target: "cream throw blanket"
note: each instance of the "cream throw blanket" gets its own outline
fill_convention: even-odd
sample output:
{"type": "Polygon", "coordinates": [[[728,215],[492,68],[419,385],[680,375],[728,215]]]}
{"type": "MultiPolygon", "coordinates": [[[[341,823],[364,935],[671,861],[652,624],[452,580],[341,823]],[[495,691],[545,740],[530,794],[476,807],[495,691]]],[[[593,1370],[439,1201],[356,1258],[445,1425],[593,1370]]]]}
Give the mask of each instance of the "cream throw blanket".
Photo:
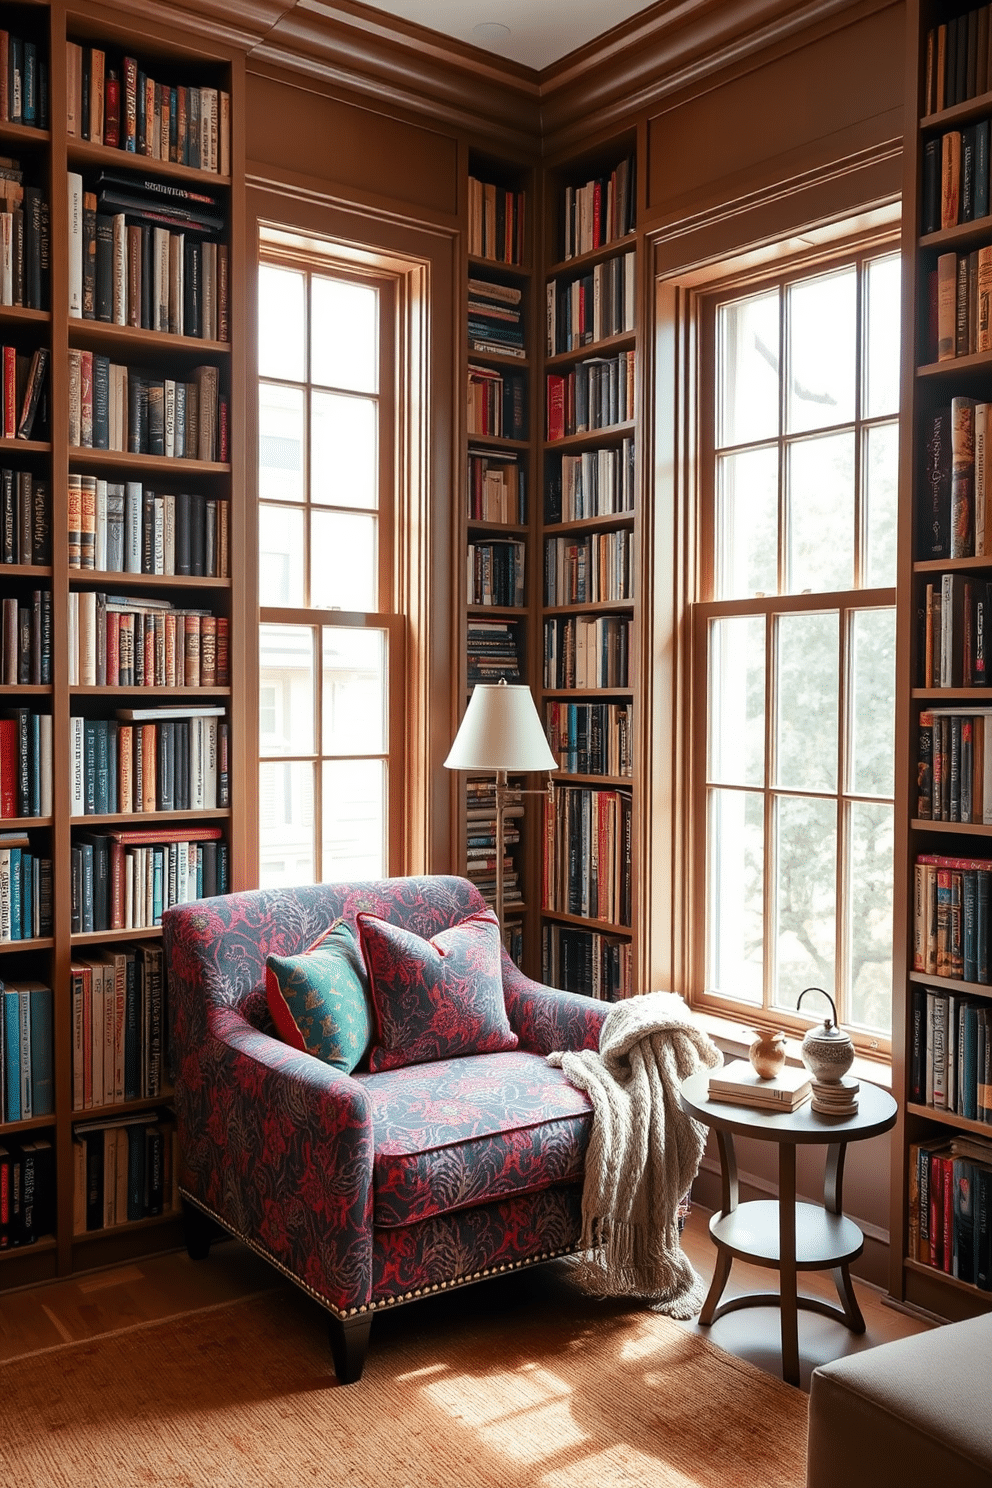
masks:
{"type": "Polygon", "coordinates": [[[593,1106],[593,1120],[586,1160],[582,1210],[582,1246],[587,1252],[579,1276],[587,1287],[603,1295],[635,1295],[653,1299],[658,1310],[677,1318],[690,1318],[703,1306],[705,1286],[680,1247],[677,1209],[698,1171],[707,1129],[684,1114],[678,1096],[680,1082],[704,1064],[712,1068],[723,1063],[719,1050],[693,1021],[681,996],[657,991],[616,1003],[602,1026],[599,1051],[550,1053],[548,1062],[560,1066],[571,1083],[586,1092],[593,1106]]]}

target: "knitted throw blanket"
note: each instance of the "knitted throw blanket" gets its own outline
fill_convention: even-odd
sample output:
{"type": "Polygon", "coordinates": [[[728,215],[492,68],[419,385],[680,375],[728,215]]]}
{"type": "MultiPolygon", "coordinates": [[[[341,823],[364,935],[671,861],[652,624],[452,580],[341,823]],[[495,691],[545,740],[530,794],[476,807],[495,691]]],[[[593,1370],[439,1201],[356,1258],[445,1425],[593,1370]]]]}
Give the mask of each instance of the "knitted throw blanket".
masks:
{"type": "Polygon", "coordinates": [[[616,1003],[602,1026],[599,1051],[550,1053],[548,1061],[561,1067],[571,1083],[588,1094],[594,1111],[586,1162],[582,1207],[582,1246],[586,1251],[579,1277],[587,1287],[603,1295],[633,1295],[651,1298],[657,1309],[677,1318],[690,1318],[703,1306],[705,1286],[680,1247],[677,1208],[698,1172],[707,1129],[684,1114],[678,1098],[679,1083],[703,1064],[713,1068],[723,1063],[720,1052],[704,1032],[693,1023],[681,996],[657,991],[616,1003]]]}

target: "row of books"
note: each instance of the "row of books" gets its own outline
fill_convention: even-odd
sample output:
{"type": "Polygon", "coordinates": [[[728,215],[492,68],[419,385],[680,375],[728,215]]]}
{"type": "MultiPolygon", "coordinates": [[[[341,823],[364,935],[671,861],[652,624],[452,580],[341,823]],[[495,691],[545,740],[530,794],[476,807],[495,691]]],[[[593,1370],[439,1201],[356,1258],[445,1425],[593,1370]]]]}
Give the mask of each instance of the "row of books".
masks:
{"type": "Polygon", "coordinates": [[[989,623],[992,612],[992,583],[960,573],[944,574],[924,587],[918,614],[918,676],[920,685],[927,688],[960,687],[984,687],[988,685],[990,665],[986,652],[989,644],[989,623]]]}
{"type": "Polygon", "coordinates": [[[116,482],[86,474],[68,474],[69,567],[109,572],[172,576],[225,577],[229,576],[229,501],[195,492],[161,493],[136,481],[116,482]]]}
{"type": "Polygon", "coordinates": [[[50,936],[53,931],[52,898],[52,862],[50,858],[41,858],[31,850],[31,843],[27,834],[10,831],[0,833],[0,943],[12,942],[50,936]]]}
{"type": "Polygon", "coordinates": [[[73,1129],[73,1232],[77,1235],[116,1227],[179,1209],[176,1125],[171,1117],[144,1114],[78,1124],[73,1129]]]}
{"type": "Polygon", "coordinates": [[[471,351],[514,356],[523,359],[526,355],[522,314],[522,291],[518,286],[500,284],[471,277],[468,282],[468,301],[467,312],[469,347],[471,351]]]}
{"type": "Polygon", "coordinates": [[[526,472],[515,456],[470,449],[468,453],[468,515],[471,520],[524,524],[526,520],[526,472]]]}
{"type": "Polygon", "coordinates": [[[954,1276],[986,1292],[992,1291],[992,1144],[979,1137],[956,1137],[948,1141],[944,1136],[910,1144],[909,1152],[908,1191],[908,1255],[921,1263],[954,1276]]]}
{"type": "Polygon", "coordinates": [[[173,832],[148,831],[111,832],[74,840],[71,851],[71,934],[159,927],[165,909],[229,891],[229,861],[227,848],[218,828],[180,827],[173,832]]]}
{"type": "Polygon", "coordinates": [[[933,989],[913,986],[911,1006],[911,1053],[910,1068],[911,1096],[914,1102],[958,1114],[970,1120],[992,1124],[992,1005],[933,989]]]}
{"type": "Polygon", "coordinates": [[[69,377],[69,443],[74,447],[223,462],[229,458],[229,395],[220,391],[218,367],[197,366],[190,381],[163,378],[132,367],[114,363],[102,355],[70,348],[68,355],[69,377]]]}
{"type": "Polygon", "coordinates": [[[38,981],[4,980],[0,985],[3,1002],[3,1017],[0,1021],[0,1103],[5,1121],[15,1122],[54,1114],[53,1001],[52,989],[38,981]]]}
{"type": "Polygon", "coordinates": [[[632,332],[635,326],[635,253],[631,251],[596,265],[585,275],[570,282],[549,281],[546,290],[546,352],[549,357],[569,352],[611,336],[632,332]]]}
{"type": "Polygon", "coordinates": [[[75,182],[82,199],[81,213],[75,200],[70,201],[70,222],[80,219],[80,231],[70,235],[69,291],[71,316],[114,324],[220,342],[229,341],[229,264],[227,244],[199,239],[154,223],[129,220],[125,213],[97,213],[95,193],[82,192],[82,177],[70,174],[70,190],[75,182]]]}
{"type": "Polygon", "coordinates": [[[992,245],[960,255],[953,252],[941,253],[927,283],[931,299],[930,356],[931,361],[945,361],[972,354],[992,350],[992,336],[989,306],[992,293],[992,245]]]}
{"type": "Polygon", "coordinates": [[[9,156],[0,156],[0,304],[47,311],[50,299],[50,218],[49,205],[40,187],[23,185],[23,174],[19,162],[9,156]]]}
{"type": "Polygon", "coordinates": [[[546,704],[545,727],[550,747],[562,770],[575,774],[592,774],[612,776],[632,776],[633,737],[632,732],[632,703],[579,703],[551,701],[546,704]]]}
{"type": "Polygon", "coordinates": [[[50,563],[50,486],[47,479],[40,479],[30,471],[5,467],[0,470],[0,533],[2,537],[2,563],[41,567],[50,563]]]}
{"type": "Polygon", "coordinates": [[[3,374],[0,383],[0,438],[29,440],[44,431],[48,424],[48,405],[47,398],[49,353],[47,347],[38,347],[30,354],[20,355],[15,347],[5,345],[0,350],[3,374]]]}
{"type": "Polygon", "coordinates": [[[47,590],[34,590],[30,603],[20,603],[15,595],[0,600],[0,681],[5,685],[50,685],[52,680],[52,625],[51,592],[47,590]]]}
{"type": "Polygon", "coordinates": [[[590,358],[579,363],[566,374],[547,374],[547,439],[553,441],[575,434],[617,425],[634,418],[634,352],[620,352],[614,357],[590,358]]]}
{"type": "Polygon", "coordinates": [[[33,39],[17,36],[2,28],[0,32],[0,123],[11,123],[42,129],[49,128],[49,73],[47,60],[33,39]]]}
{"type": "Polygon", "coordinates": [[[169,1084],[166,1051],[169,1023],[167,1007],[168,984],[161,945],[143,944],[114,946],[96,957],[74,960],[70,967],[72,1046],[72,1110],[80,1111],[160,1096],[169,1084]]]}
{"type": "Polygon", "coordinates": [[[556,788],[554,805],[545,804],[544,822],[545,842],[542,900],[546,911],[571,914],[627,926],[631,923],[631,861],[632,799],[629,792],[570,786],[556,788]]]}
{"type": "Polygon", "coordinates": [[[629,157],[621,161],[609,175],[596,177],[579,186],[566,186],[564,193],[564,260],[592,251],[634,231],[636,211],[634,158],[629,157]]]}
{"type": "Polygon", "coordinates": [[[977,711],[964,708],[946,710],[925,710],[919,715],[917,817],[926,820],[992,825],[992,709],[977,711]]]}
{"type": "Polygon", "coordinates": [[[936,409],[928,420],[918,528],[918,554],[921,559],[984,556],[992,552],[992,476],[988,467],[992,449],[987,428],[990,405],[964,396],[954,398],[949,406],[936,409]]]}
{"type": "Polygon", "coordinates": [[[143,156],[170,161],[214,173],[230,175],[230,97],[224,90],[155,81],[133,57],[109,58],[105,50],[67,40],[67,135],[143,156]]]}
{"type": "Polygon", "coordinates": [[[524,605],[525,559],[525,543],[513,540],[469,543],[467,553],[467,602],[472,605],[511,607],[524,605]]]}
{"type": "Polygon", "coordinates": [[[986,5],[972,10],[928,30],[926,39],[924,113],[928,115],[981,95],[988,89],[992,74],[990,7],[986,5]]]}
{"type": "Polygon", "coordinates": [[[8,711],[0,720],[0,819],[47,817],[52,814],[53,719],[50,713],[36,713],[23,706],[8,711]]]}
{"type": "Polygon", "coordinates": [[[629,940],[596,931],[545,923],[542,930],[542,976],[546,985],[612,1002],[631,996],[632,946],[629,940]]]}
{"type": "Polygon", "coordinates": [[[921,230],[924,235],[953,227],[961,223],[983,218],[989,214],[989,118],[961,130],[951,130],[927,140],[924,146],[921,209],[921,230]]]}
{"type": "Polygon", "coordinates": [[[56,1205],[54,1148],[51,1140],[45,1137],[32,1137],[17,1141],[7,1139],[0,1149],[0,1250],[30,1245],[54,1230],[56,1205]]]}
{"type": "Polygon", "coordinates": [[[168,601],[73,590],[69,595],[69,686],[174,687],[224,687],[229,685],[229,625],[226,617],[218,617],[202,609],[177,609],[168,601]]]}
{"type": "Polygon", "coordinates": [[[561,455],[549,464],[544,503],[546,522],[566,522],[633,511],[635,489],[634,438],[626,435],[618,446],[561,455]]]}
{"type": "Polygon", "coordinates": [[[990,985],[989,942],[990,889],[992,885],[992,860],[922,854],[917,856],[914,868],[914,932],[913,969],[928,976],[944,977],[985,985],[990,985]]]}
{"type": "Polygon", "coordinates": [[[468,369],[467,428],[469,435],[484,435],[519,440],[527,439],[527,381],[525,373],[507,372],[471,364],[468,369]]]}
{"type": "Polygon", "coordinates": [[[545,541],[545,603],[551,606],[626,600],[633,598],[633,534],[627,528],[572,537],[555,537],[545,541]]]}
{"type": "Polygon", "coordinates": [[[117,720],[70,717],[69,735],[71,782],[70,808],[73,816],[182,810],[196,811],[223,808],[230,804],[229,725],[223,720],[223,708],[209,709],[168,709],[120,710],[117,720]]]}
{"type": "MultiPolygon", "coordinates": [[[[466,841],[467,875],[490,905],[495,903],[496,863],[495,784],[492,777],[466,780],[466,841]]],[[[504,858],[504,902],[508,905],[521,905],[522,897],[515,853],[520,841],[519,822],[523,815],[523,805],[516,803],[505,807],[503,844],[504,858]]]]}
{"type": "Polygon", "coordinates": [[[468,182],[468,251],[470,255],[508,264],[522,264],[525,256],[525,193],[480,180],[470,174],[468,182]]]}
{"type": "Polygon", "coordinates": [[[478,682],[496,683],[503,677],[510,683],[520,679],[519,653],[517,647],[517,627],[511,622],[470,619],[467,626],[467,680],[470,687],[478,682]]]}
{"type": "Polygon", "coordinates": [[[577,689],[624,688],[628,687],[630,647],[630,619],[626,616],[590,616],[549,617],[544,623],[544,686],[549,689],[577,689]]]}

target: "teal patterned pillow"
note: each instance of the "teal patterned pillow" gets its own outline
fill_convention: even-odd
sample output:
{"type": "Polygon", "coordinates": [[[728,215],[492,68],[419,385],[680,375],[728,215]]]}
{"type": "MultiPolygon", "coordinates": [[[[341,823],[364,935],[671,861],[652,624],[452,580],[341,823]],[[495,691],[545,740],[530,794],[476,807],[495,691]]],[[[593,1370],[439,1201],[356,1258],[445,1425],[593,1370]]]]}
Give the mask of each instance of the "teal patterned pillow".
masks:
{"type": "Polygon", "coordinates": [[[348,1074],[363,1060],[371,1041],[372,1027],[368,976],[357,940],[345,921],[338,919],[315,945],[303,954],[285,957],[270,955],[266,961],[266,999],[274,1022],[282,1040],[348,1074]]]}

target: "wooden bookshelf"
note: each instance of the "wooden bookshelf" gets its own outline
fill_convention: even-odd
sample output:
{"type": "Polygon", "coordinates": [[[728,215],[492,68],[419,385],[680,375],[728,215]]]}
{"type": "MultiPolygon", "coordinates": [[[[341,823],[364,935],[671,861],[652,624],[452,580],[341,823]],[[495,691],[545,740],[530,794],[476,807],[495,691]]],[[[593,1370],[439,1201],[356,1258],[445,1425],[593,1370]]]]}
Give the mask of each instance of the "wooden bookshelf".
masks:
{"type": "Polygon", "coordinates": [[[73,1108],[74,1040],[71,965],[134,945],[153,949],[162,939],[158,926],[125,931],[72,931],[72,848],[84,835],[133,830],[181,834],[183,827],[218,827],[226,844],[231,887],[243,887],[244,845],[239,817],[247,786],[236,749],[244,708],[246,599],[230,579],[244,549],[244,478],[242,436],[245,391],[243,54],[225,41],[179,32],[149,16],[55,1],[4,6],[3,26],[12,34],[31,38],[48,67],[49,128],[39,129],[0,121],[0,150],[22,161],[26,183],[42,186],[49,202],[49,298],[45,309],[0,306],[0,339],[25,354],[40,345],[50,350],[47,423],[35,427],[31,440],[0,438],[0,466],[28,470],[49,487],[50,556],[46,565],[4,564],[0,594],[24,596],[36,587],[52,590],[52,685],[3,686],[3,712],[16,705],[53,714],[54,749],[51,815],[0,820],[0,832],[25,831],[34,850],[52,861],[52,933],[0,944],[4,982],[40,981],[53,990],[54,1111],[22,1121],[0,1121],[0,1145],[13,1150],[27,1138],[49,1141],[54,1151],[54,1189],[50,1226],[37,1241],[1,1251],[0,1288],[13,1287],[163,1249],[179,1239],[178,1214],[169,1211],[77,1233],[74,1221],[74,1128],[81,1123],[168,1113],[170,1084],[163,1061],[161,1094],[73,1108]],[[101,172],[112,171],[206,193],[220,201],[226,225],[217,235],[228,247],[228,341],[176,335],[69,315],[70,228],[67,183],[68,171],[81,173],[86,191],[95,191],[101,172]],[[113,720],[116,707],[194,706],[224,703],[230,731],[230,805],[207,810],[73,816],[66,750],[70,716],[113,720]],[[70,446],[68,352],[73,348],[139,366],[163,378],[183,378],[198,364],[216,365],[227,398],[233,450],[230,460],[189,460],[70,446]],[[69,686],[68,622],[70,590],[104,590],[143,601],[167,599],[179,609],[196,608],[228,619],[232,687],[160,687],[69,686]],[[70,567],[67,488],[72,472],[120,482],[137,481],[163,493],[198,491],[228,500],[228,574],[208,577],[70,567]],[[102,51],[110,58],[134,57],[149,76],[167,87],[215,88],[230,96],[230,173],[223,174],[104,145],[68,132],[69,68],[67,42],[102,51]]]}
{"type": "MultiPolygon", "coordinates": [[[[970,959],[957,966],[955,945],[966,958],[974,922],[959,938],[949,928],[940,964],[924,909],[929,893],[926,865],[917,885],[917,860],[930,854],[961,861],[945,870],[947,914],[970,873],[976,895],[979,875],[962,864],[988,858],[989,828],[956,807],[945,814],[924,741],[944,760],[941,709],[980,710],[992,702],[987,687],[970,685],[956,669],[932,680],[926,675],[927,636],[913,618],[927,611],[929,586],[940,596],[942,575],[971,588],[970,604],[992,576],[992,540],[976,553],[972,503],[971,539],[951,558],[949,455],[946,479],[929,480],[935,425],[945,408],[949,436],[952,398],[987,399],[992,356],[967,340],[967,321],[957,357],[938,360],[931,341],[930,280],[941,253],[967,254],[992,243],[992,215],[927,230],[924,172],[928,145],[939,161],[943,134],[992,118],[992,94],[959,99],[938,111],[935,94],[928,95],[927,38],[935,27],[957,20],[958,8],[931,0],[911,0],[907,10],[906,118],[921,121],[906,139],[903,204],[903,333],[898,606],[902,617],[897,663],[896,933],[894,942],[893,1089],[901,1107],[893,1137],[890,1290],[899,1300],[952,1320],[992,1308],[992,1293],[980,1285],[958,1212],[944,1227],[943,1203],[968,1192],[978,1205],[979,1176],[968,1153],[954,1154],[954,1140],[980,1142],[992,1157],[992,1120],[974,1120],[970,1112],[966,1022],[992,1012],[992,989],[986,975],[969,976],[970,959]],[[935,495],[946,487],[947,522],[942,531],[930,524],[935,495]],[[936,1208],[920,1200],[919,1188],[940,1183],[936,1208]],[[938,1144],[939,1153],[931,1164],[925,1144],[938,1144]],[[946,1175],[940,1157],[946,1151],[950,1170],[946,1175]]],[[[961,644],[960,625],[952,646],[961,644]]]]}

